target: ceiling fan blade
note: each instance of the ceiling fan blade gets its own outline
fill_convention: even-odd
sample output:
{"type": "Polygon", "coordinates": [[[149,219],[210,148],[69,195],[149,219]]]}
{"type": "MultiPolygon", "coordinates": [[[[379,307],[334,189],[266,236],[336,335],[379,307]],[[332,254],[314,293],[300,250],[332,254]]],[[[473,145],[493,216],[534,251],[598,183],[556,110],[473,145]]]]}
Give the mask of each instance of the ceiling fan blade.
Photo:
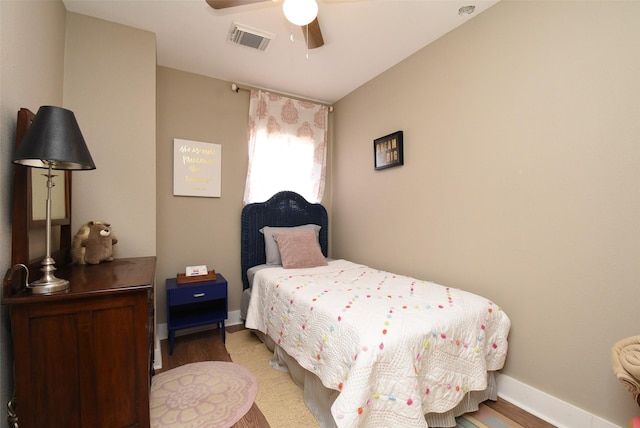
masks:
{"type": "Polygon", "coordinates": [[[316,17],[314,20],[305,27],[302,27],[302,31],[304,35],[307,45],[309,49],[314,49],[323,46],[324,42],[320,27],[319,22],[316,17]]]}
{"type": "Polygon", "coordinates": [[[214,9],[222,9],[250,4],[259,3],[270,0],[206,0],[207,4],[214,9]]]}

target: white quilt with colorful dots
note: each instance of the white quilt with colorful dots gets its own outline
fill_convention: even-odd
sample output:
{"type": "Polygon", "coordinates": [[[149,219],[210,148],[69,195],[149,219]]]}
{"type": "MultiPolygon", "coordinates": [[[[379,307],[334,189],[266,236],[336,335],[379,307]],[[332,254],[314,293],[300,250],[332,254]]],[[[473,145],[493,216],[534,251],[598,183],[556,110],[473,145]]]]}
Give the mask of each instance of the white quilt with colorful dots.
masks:
{"type": "Polygon", "coordinates": [[[427,427],[424,413],[448,411],[460,402],[468,391],[486,389],[488,372],[502,368],[506,357],[510,320],[500,307],[488,299],[465,291],[378,270],[343,260],[333,260],[326,266],[304,269],[273,268],[260,270],[254,277],[246,323],[246,327],[259,330],[268,335],[303,367],[316,374],[326,387],[340,391],[331,409],[337,427],[427,427]]]}

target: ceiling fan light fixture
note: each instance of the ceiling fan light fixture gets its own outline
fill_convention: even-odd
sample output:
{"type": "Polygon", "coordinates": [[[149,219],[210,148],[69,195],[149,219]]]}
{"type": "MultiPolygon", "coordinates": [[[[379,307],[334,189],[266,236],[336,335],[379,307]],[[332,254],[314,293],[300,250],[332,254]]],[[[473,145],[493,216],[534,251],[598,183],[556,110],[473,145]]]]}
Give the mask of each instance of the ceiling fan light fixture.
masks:
{"type": "Polygon", "coordinates": [[[285,0],[283,4],[283,11],[285,16],[293,25],[304,26],[309,24],[317,17],[318,11],[318,3],[314,0],[285,0]]]}

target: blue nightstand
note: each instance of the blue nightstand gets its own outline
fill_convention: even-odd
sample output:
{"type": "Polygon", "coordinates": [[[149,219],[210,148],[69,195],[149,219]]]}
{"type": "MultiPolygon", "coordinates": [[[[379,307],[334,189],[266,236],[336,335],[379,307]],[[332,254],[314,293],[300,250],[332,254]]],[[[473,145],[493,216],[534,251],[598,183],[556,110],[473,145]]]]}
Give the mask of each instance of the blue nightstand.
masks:
{"type": "Polygon", "coordinates": [[[167,306],[167,322],[169,337],[169,354],[173,353],[175,334],[176,330],[216,323],[221,327],[223,341],[226,341],[225,328],[225,320],[228,316],[227,281],[221,274],[217,273],[215,280],[182,284],[178,285],[175,277],[166,280],[167,306]]]}

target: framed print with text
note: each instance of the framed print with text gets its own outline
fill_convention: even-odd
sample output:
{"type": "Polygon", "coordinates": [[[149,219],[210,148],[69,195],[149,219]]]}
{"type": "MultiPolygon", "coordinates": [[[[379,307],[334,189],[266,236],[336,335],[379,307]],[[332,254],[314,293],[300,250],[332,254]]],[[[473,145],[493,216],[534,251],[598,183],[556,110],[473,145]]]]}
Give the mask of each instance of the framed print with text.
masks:
{"type": "Polygon", "coordinates": [[[174,196],[217,197],[221,197],[221,164],[222,146],[218,144],[186,140],[174,138],[174,196]]]}
{"type": "Polygon", "coordinates": [[[378,138],[374,140],[374,169],[378,170],[402,165],[404,164],[403,149],[403,131],[398,131],[391,134],[378,138]]]}

